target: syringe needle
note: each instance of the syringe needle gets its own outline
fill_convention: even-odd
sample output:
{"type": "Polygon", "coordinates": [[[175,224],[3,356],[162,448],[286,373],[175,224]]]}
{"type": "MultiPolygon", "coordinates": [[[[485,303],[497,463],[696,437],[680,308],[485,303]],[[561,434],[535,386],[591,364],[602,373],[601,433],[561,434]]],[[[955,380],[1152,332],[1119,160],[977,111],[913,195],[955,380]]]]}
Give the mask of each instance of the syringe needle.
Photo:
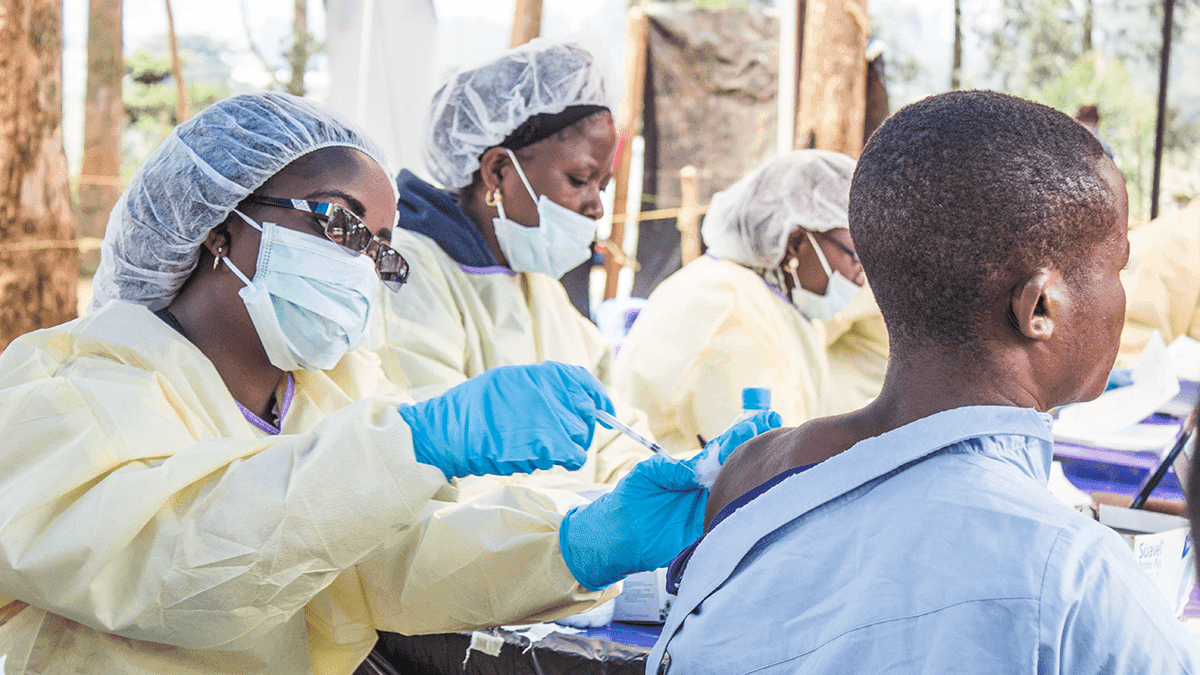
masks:
{"type": "Polygon", "coordinates": [[[619,431],[641,445],[654,453],[667,458],[675,462],[680,462],[669,454],[659,445],[646,438],[630,427],[623,423],[614,416],[603,410],[597,409],[595,412],[596,418],[600,421],[619,431]]]}

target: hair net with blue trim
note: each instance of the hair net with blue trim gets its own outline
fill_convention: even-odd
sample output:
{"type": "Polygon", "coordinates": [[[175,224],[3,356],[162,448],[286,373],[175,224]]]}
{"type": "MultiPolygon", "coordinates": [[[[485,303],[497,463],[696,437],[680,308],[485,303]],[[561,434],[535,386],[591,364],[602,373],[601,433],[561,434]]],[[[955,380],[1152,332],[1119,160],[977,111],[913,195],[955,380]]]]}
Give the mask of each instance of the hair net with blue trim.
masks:
{"type": "Polygon", "coordinates": [[[361,150],[386,167],[381,149],[361,132],[329,110],[305,99],[280,92],[262,92],[221,99],[174,129],[134,175],[110,215],[102,246],[100,264],[93,280],[93,299],[88,311],[94,311],[115,298],[159,309],[168,305],[197,265],[200,246],[210,231],[222,222],[237,204],[295,159],[320,148],[341,146],[361,150]]]}
{"type": "Polygon", "coordinates": [[[578,105],[598,105],[613,110],[602,67],[591,52],[574,42],[555,42],[539,38],[508,51],[483,66],[455,74],[439,89],[432,102],[430,117],[425,130],[425,151],[427,167],[431,175],[449,189],[459,189],[469,185],[485,150],[498,145],[523,123],[535,115],[560,113],[568,107],[578,105]]]}
{"type": "Polygon", "coordinates": [[[756,269],[765,270],[778,266],[783,260],[789,235],[799,228],[819,232],[848,227],[848,207],[849,189],[855,166],[855,160],[841,153],[819,150],[797,150],[767,161],[726,189],[714,195],[701,230],[703,241],[713,255],[756,269]]]}

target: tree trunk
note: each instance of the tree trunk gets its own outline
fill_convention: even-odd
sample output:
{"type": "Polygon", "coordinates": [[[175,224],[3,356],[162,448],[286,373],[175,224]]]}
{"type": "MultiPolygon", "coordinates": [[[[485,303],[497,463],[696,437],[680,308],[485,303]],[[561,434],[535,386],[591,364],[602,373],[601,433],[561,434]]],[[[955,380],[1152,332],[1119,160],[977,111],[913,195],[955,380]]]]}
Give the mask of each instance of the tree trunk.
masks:
{"type": "Polygon", "coordinates": [[[797,149],[795,124],[798,111],[798,95],[803,45],[805,0],[783,0],[780,4],[779,70],[777,128],[777,153],[780,154],[797,149]]]}
{"type": "Polygon", "coordinates": [[[75,244],[61,123],[62,101],[62,0],[3,0],[0,11],[0,76],[5,85],[0,91],[0,348],[6,347],[15,337],[35,329],[56,325],[75,317],[79,259],[75,244]]]}
{"type": "Polygon", "coordinates": [[[632,158],[632,140],[640,131],[639,127],[643,117],[643,100],[648,54],[648,19],[642,6],[635,5],[627,11],[623,78],[626,89],[618,114],[618,129],[622,139],[622,146],[613,178],[614,194],[612,222],[609,240],[613,248],[605,251],[606,278],[604,299],[612,299],[616,297],[619,276],[624,257],[622,248],[624,240],[626,210],[632,158]]]}
{"type": "Polygon", "coordinates": [[[1083,20],[1083,28],[1082,51],[1085,54],[1092,51],[1093,47],[1092,38],[1094,15],[1094,4],[1093,0],[1085,0],[1085,6],[1083,20]]]}
{"type": "Polygon", "coordinates": [[[797,147],[826,149],[857,157],[862,150],[865,113],[865,95],[866,81],[865,50],[869,29],[866,0],[808,0],[806,4],[800,78],[800,104],[796,127],[797,147]]]}
{"type": "Polygon", "coordinates": [[[122,0],[90,0],[88,27],[88,66],[85,105],[84,143],[79,192],[80,234],[87,237],[102,237],[111,210],[121,192],[121,139],[124,120],[122,85],[124,66],[122,51],[122,0]]]}
{"type": "Polygon", "coordinates": [[[294,0],[293,46],[288,55],[288,59],[291,69],[291,77],[286,87],[286,92],[299,96],[305,96],[306,90],[304,78],[308,68],[308,63],[311,52],[311,38],[308,31],[307,22],[307,0],[294,0]]]}
{"type": "Polygon", "coordinates": [[[179,55],[178,41],[173,18],[171,0],[165,0],[168,23],[168,32],[172,66],[172,75],[176,85],[176,117],[175,124],[182,124],[190,117],[189,100],[179,55]]]}
{"type": "Polygon", "coordinates": [[[954,0],[954,27],[953,60],[951,75],[950,90],[957,90],[961,88],[962,56],[962,13],[961,0],[954,0]]]}
{"type": "Polygon", "coordinates": [[[515,47],[525,43],[539,36],[542,17],[542,0],[517,0],[514,15],[514,19],[510,47],[515,47]]]}

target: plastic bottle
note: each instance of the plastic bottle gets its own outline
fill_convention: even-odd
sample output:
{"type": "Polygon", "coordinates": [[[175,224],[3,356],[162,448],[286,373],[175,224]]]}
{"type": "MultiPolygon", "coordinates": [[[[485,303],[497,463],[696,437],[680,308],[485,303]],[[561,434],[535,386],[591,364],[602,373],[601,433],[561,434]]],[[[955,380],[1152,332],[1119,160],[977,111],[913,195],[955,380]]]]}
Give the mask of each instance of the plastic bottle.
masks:
{"type": "Polygon", "coordinates": [[[771,390],[768,388],[754,387],[747,387],[742,389],[742,411],[738,417],[728,426],[731,427],[744,420],[749,418],[762,411],[770,410],[771,400],[771,390]]]}
{"type": "MultiPolygon", "coordinates": [[[[731,423],[727,429],[759,413],[770,409],[771,397],[771,392],[770,388],[745,387],[742,391],[742,411],[731,423]]],[[[718,457],[706,455],[697,462],[695,469],[699,483],[705,487],[711,488],[720,469],[718,457]]]]}

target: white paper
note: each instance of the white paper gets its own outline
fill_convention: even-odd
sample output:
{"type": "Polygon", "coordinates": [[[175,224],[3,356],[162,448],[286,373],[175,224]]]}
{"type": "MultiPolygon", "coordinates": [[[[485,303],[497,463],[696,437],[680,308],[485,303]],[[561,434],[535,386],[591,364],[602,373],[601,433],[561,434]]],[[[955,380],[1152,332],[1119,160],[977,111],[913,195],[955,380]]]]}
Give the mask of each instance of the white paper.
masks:
{"type": "Polygon", "coordinates": [[[1174,373],[1179,380],[1195,382],[1200,382],[1200,342],[1185,335],[1181,335],[1172,342],[1167,348],[1168,354],[1172,363],[1174,373]]]}
{"type": "Polygon", "coordinates": [[[1174,397],[1181,389],[1161,334],[1156,331],[1151,336],[1132,373],[1133,384],[1106,392],[1093,401],[1066,406],[1060,411],[1053,430],[1056,440],[1090,446],[1118,450],[1144,451],[1149,450],[1160,452],[1173,442],[1177,429],[1171,425],[1139,425],[1141,421],[1149,416],[1174,397]]]}
{"type": "Polygon", "coordinates": [[[503,638],[495,636],[479,631],[474,631],[471,636],[471,640],[466,650],[462,667],[465,670],[473,651],[478,651],[484,654],[494,657],[498,656],[501,652],[504,644],[503,638]]]}
{"type": "Polygon", "coordinates": [[[1066,476],[1061,462],[1053,461],[1049,478],[1048,487],[1052,495],[1071,508],[1077,508],[1083,506],[1089,506],[1093,503],[1091,496],[1076,487],[1069,480],[1066,476]]]}
{"type": "Polygon", "coordinates": [[[1173,446],[1180,428],[1175,425],[1138,425],[1115,431],[1093,431],[1076,427],[1069,427],[1065,432],[1060,430],[1057,422],[1054,426],[1054,437],[1057,441],[1103,449],[1132,452],[1155,452],[1161,457],[1173,446]]]}
{"type": "Polygon", "coordinates": [[[549,623],[537,623],[539,624],[516,625],[502,626],[502,628],[528,639],[529,643],[524,649],[523,653],[529,651],[536,644],[550,635],[557,633],[562,634],[575,634],[583,632],[575,628],[549,623]]]}

